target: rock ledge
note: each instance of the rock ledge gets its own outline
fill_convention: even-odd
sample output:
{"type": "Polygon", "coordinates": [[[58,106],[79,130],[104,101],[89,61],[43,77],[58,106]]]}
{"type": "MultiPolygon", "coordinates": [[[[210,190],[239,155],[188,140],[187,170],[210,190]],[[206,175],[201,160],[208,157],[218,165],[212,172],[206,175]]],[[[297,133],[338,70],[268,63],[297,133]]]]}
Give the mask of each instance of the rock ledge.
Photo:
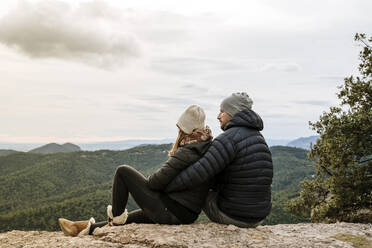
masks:
{"type": "Polygon", "coordinates": [[[362,241],[362,247],[372,247],[372,224],[361,224],[345,223],[344,222],[332,224],[315,224],[311,223],[295,224],[284,224],[269,226],[260,226],[254,229],[245,229],[236,227],[231,225],[227,226],[214,223],[202,223],[187,225],[172,226],[168,225],[140,224],[131,224],[123,226],[111,227],[107,227],[96,229],[93,236],[75,237],[65,237],[62,232],[30,231],[13,231],[5,233],[0,233],[0,247],[22,247],[26,248],[47,247],[114,247],[137,248],[143,247],[162,248],[176,248],[199,247],[207,248],[222,247],[236,248],[245,247],[348,247],[354,247],[352,242],[343,241],[339,237],[343,235],[355,237],[362,241]]]}

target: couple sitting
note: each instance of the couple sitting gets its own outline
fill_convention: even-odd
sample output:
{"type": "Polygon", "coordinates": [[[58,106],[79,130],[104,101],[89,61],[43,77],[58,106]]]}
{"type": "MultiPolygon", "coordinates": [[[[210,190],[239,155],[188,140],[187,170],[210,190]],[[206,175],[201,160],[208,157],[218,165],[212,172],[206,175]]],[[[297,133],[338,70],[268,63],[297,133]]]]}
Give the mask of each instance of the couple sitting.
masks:
{"type": "Polygon", "coordinates": [[[140,173],[130,166],[124,165],[118,167],[115,173],[112,192],[112,204],[107,207],[108,221],[96,223],[92,217],[89,221],[71,221],[60,218],[59,223],[61,228],[66,235],[74,236],[87,234],[91,234],[95,228],[107,225],[122,225],[132,223],[189,224],[196,220],[202,209],[211,221],[223,224],[231,224],[240,227],[257,227],[271,211],[271,185],[273,173],[271,154],[265,141],[260,132],[263,128],[262,119],[251,108],[253,102],[246,93],[235,93],[222,101],[218,118],[221,127],[224,132],[213,140],[209,127],[204,125],[205,117],[203,109],[195,105],[189,106],[176,123],[179,130],[177,139],[169,153],[169,158],[160,169],[147,179],[140,173]],[[128,213],[126,209],[129,192],[141,209],[128,213]]]}

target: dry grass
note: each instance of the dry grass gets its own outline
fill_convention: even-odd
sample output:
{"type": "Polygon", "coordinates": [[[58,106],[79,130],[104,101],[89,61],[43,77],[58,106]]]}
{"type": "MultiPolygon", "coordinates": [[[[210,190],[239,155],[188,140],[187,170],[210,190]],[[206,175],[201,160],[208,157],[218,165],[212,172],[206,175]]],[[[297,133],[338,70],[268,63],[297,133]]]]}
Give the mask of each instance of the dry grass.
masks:
{"type": "Polygon", "coordinates": [[[338,234],[331,237],[342,241],[352,243],[352,245],[356,248],[372,248],[372,242],[368,240],[363,236],[361,235],[343,234],[338,234]]]}

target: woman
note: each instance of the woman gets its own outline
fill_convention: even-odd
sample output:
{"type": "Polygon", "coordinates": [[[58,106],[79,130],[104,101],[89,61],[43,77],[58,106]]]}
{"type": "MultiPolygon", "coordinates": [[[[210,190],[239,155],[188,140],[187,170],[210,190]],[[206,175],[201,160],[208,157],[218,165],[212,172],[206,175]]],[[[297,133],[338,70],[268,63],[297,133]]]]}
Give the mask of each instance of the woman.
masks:
{"type": "Polygon", "coordinates": [[[132,223],[186,224],[193,223],[197,218],[200,213],[209,188],[209,183],[182,191],[167,194],[163,191],[169,182],[185,168],[198,160],[207,151],[212,139],[211,130],[204,124],[205,120],[205,114],[202,108],[196,105],[192,105],[186,109],[177,122],[178,132],[178,136],[172,148],[169,152],[169,158],[160,169],[147,179],[139,172],[130,166],[124,165],[118,167],[115,173],[112,192],[112,205],[107,206],[108,221],[96,223],[92,217],[89,221],[80,221],[74,222],[61,218],[59,220],[60,227],[66,235],[73,236],[91,234],[96,227],[100,227],[106,225],[120,225],[132,223]],[[140,208],[128,214],[126,208],[129,192],[140,208]]]}

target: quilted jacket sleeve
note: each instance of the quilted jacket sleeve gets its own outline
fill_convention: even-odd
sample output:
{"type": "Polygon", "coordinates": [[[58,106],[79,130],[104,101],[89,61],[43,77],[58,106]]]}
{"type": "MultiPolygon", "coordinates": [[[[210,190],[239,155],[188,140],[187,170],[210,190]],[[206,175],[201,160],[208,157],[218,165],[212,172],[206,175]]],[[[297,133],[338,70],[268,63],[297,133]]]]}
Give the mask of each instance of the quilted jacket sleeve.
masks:
{"type": "Polygon", "coordinates": [[[165,189],[165,192],[181,191],[182,190],[200,185],[201,184],[212,179],[228,165],[234,159],[235,153],[235,147],[231,137],[225,133],[223,133],[213,140],[212,144],[204,155],[196,162],[188,167],[176,176],[168,185],[165,189]]]}
{"type": "Polygon", "coordinates": [[[165,188],[171,180],[175,178],[182,170],[190,164],[190,163],[191,162],[187,161],[189,151],[187,149],[179,148],[176,153],[169,158],[163,165],[161,168],[160,168],[153,174],[148,178],[148,185],[150,189],[157,190],[164,190],[165,188]]]}

